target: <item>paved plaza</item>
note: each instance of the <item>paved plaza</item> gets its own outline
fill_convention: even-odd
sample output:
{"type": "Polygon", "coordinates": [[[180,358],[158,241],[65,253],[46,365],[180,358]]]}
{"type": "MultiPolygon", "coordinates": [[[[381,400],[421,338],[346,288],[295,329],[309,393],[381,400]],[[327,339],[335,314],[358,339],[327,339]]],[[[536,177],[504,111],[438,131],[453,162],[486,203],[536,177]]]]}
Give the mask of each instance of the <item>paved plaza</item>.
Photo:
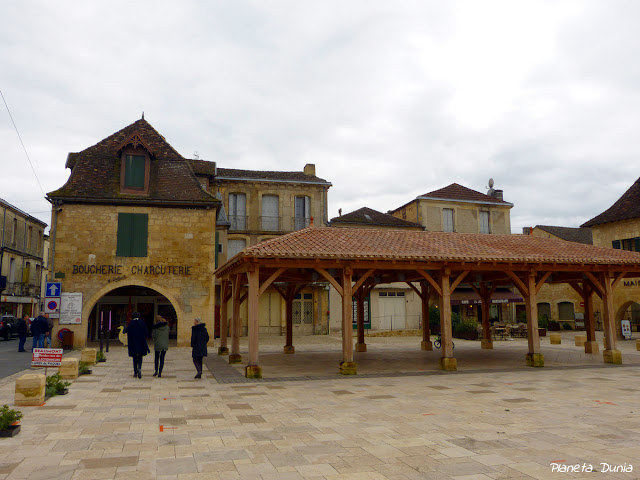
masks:
{"type": "MultiPolygon", "coordinates": [[[[153,356],[145,356],[142,379],[134,378],[125,347],[112,345],[106,361],[72,383],[69,395],[53,397],[40,407],[23,407],[22,431],[14,438],[0,439],[0,479],[288,479],[578,479],[640,478],[640,355],[632,341],[620,342],[624,365],[604,365],[601,354],[593,356],[573,344],[573,332],[564,332],[562,345],[549,345],[548,337],[541,339],[546,368],[525,367],[526,339],[494,342],[494,350],[481,350],[479,342],[455,340],[456,372],[441,372],[438,367],[439,350],[420,351],[420,337],[367,337],[368,352],[355,354],[359,375],[343,377],[337,373],[341,354],[341,336],[294,337],[295,355],[283,355],[284,337],[261,337],[260,351],[263,380],[247,380],[242,376],[243,365],[229,366],[223,356],[210,355],[203,379],[196,381],[189,348],[170,348],[162,378],[153,378],[153,356]],[[620,467],[634,470],[629,473],[602,471],[620,467]]],[[[0,403],[13,404],[15,376],[0,381],[0,403]]],[[[241,352],[246,362],[247,344],[241,342],[241,352]]]]}

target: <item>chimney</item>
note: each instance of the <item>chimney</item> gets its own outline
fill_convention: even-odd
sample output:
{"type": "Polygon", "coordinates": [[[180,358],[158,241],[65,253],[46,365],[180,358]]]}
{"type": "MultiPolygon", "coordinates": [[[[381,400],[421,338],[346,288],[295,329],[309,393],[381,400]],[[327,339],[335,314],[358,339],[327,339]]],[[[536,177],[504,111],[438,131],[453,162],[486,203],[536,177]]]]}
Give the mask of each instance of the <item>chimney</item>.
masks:
{"type": "Polygon", "coordinates": [[[314,176],[316,175],[315,166],[315,164],[306,164],[303,171],[305,175],[314,176]]]}
{"type": "Polygon", "coordinates": [[[533,227],[523,227],[523,235],[531,235],[533,230],[533,227]]]}
{"type": "Polygon", "coordinates": [[[494,190],[493,196],[498,200],[503,201],[503,190],[494,190]]]}

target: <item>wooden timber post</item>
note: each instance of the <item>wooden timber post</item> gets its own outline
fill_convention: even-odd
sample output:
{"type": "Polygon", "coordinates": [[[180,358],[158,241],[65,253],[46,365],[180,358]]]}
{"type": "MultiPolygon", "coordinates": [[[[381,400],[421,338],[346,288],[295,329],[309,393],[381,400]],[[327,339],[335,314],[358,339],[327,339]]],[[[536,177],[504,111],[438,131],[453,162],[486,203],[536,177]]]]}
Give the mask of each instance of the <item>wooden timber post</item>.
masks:
{"type": "Polygon", "coordinates": [[[613,298],[612,275],[609,271],[601,276],[603,298],[602,296],[604,313],[603,317],[604,323],[603,328],[605,336],[605,345],[603,354],[604,362],[614,364],[622,364],[621,352],[616,349],[616,335],[614,327],[615,319],[614,315],[613,298]]]}
{"type": "Polygon", "coordinates": [[[594,291],[592,287],[585,282],[583,282],[583,289],[584,293],[583,299],[585,307],[585,326],[587,339],[584,345],[585,353],[598,354],[599,352],[599,348],[595,333],[595,322],[593,300],[593,295],[594,291]]]}
{"type": "Polygon", "coordinates": [[[535,272],[529,272],[527,279],[525,303],[526,303],[526,312],[528,336],[528,343],[529,351],[526,357],[527,366],[538,367],[544,367],[544,357],[540,349],[540,340],[538,326],[537,292],[539,287],[536,282],[536,276],[535,272]]]}
{"type": "Polygon", "coordinates": [[[429,301],[431,290],[426,280],[420,281],[421,287],[420,296],[422,303],[421,305],[422,309],[422,330],[423,332],[421,344],[421,350],[429,351],[433,351],[433,345],[430,339],[430,318],[429,301]]]}
{"type": "Polygon", "coordinates": [[[229,355],[228,340],[228,304],[229,296],[228,291],[230,287],[228,279],[221,282],[221,304],[220,327],[220,346],[218,350],[218,355],[229,355]]]}
{"type": "Polygon", "coordinates": [[[241,327],[240,313],[241,281],[241,275],[234,275],[232,279],[232,308],[231,329],[232,339],[231,352],[229,356],[229,364],[242,363],[242,357],[239,351],[239,347],[241,327]]]}
{"type": "Polygon", "coordinates": [[[343,360],[340,365],[340,373],[347,375],[353,375],[357,373],[357,369],[356,364],[353,360],[352,325],[352,316],[353,312],[352,299],[352,279],[353,271],[349,266],[343,268],[342,277],[342,334],[343,340],[342,344],[343,350],[343,360]]]}
{"type": "Polygon", "coordinates": [[[440,359],[440,368],[444,370],[451,371],[457,370],[457,362],[453,355],[452,329],[451,318],[451,291],[450,278],[451,270],[447,267],[443,269],[440,279],[441,296],[440,315],[441,339],[442,356],[440,359]]]}
{"type": "Polygon", "coordinates": [[[248,278],[248,340],[249,354],[248,363],[245,369],[245,378],[262,378],[261,368],[258,363],[259,338],[258,337],[259,330],[258,319],[258,310],[260,293],[259,276],[259,265],[253,265],[247,274],[248,278]]]}
{"type": "Polygon", "coordinates": [[[493,349],[493,343],[491,334],[490,315],[491,298],[497,287],[496,285],[491,288],[488,288],[486,282],[481,282],[479,288],[470,283],[470,286],[481,299],[482,332],[483,336],[481,343],[481,349],[493,349]]]}
{"type": "Polygon", "coordinates": [[[356,294],[357,310],[357,342],[355,346],[357,352],[367,352],[367,347],[364,337],[364,303],[367,292],[365,287],[363,285],[356,294]]]}
{"type": "Polygon", "coordinates": [[[286,310],[286,320],[285,318],[286,325],[285,330],[286,340],[285,345],[283,349],[283,353],[288,354],[295,354],[295,348],[293,345],[293,303],[296,293],[296,286],[287,286],[286,294],[285,298],[286,310]]]}

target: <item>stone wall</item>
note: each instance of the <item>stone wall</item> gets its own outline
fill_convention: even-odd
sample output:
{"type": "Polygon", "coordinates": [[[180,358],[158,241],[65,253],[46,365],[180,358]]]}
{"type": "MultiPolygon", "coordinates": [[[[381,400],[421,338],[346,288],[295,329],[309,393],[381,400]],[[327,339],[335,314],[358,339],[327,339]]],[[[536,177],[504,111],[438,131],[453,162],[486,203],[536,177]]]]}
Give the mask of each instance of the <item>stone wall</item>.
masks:
{"type": "MultiPolygon", "coordinates": [[[[176,311],[178,321],[177,336],[179,346],[189,346],[193,318],[199,317],[213,325],[215,298],[214,276],[216,209],[190,209],[101,205],[81,205],[65,204],[57,215],[54,264],[56,280],[61,282],[63,292],[83,292],[82,325],[62,325],[74,331],[74,347],[82,347],[86,342],[89,316],[93,307],[102,296],[119,287],[133,285],[150,288],[165,296],[172,304],[176,311]],[[148,228],[148,251],[146,257],[116,257],[118,213],[145,213],[149,215],[148,228]]],[[[56,323],[55,334],[61,327],[56,323]]]]}

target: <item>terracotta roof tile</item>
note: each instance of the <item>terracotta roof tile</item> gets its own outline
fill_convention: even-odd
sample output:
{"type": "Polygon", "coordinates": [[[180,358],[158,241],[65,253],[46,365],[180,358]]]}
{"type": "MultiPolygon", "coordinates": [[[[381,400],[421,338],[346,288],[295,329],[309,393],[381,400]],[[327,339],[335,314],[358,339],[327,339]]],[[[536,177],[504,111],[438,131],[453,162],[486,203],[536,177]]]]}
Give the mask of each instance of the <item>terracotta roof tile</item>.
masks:
{"type": "Polygon", "coordinates": [[[474,202],[487,202],[510,205],[509,203],[477,191],[465,187],[456,183],[454,183],[438,190],[436,190],[423,195],[420,197],[425,197],[452,200],[458,200],[474,202]]]}
{"type": "Polygon", "coordinates": [[[367,207],[363,207],[355,211],[331,219],[331,225],[361,225],[374,227],[377,226],[401,228],[419,228],[423,230],[425,227],[420,224],[404,220],[372,209],[367,207]]]}
{"type": "Polygon", "coordinates": [[[347,228],[315,228],[311,227],[248,247],[239,256],[262,258],[310,258],[331,259],[336,258],[359,259],[387,259],[392,260],[514,262],[549,263],[624,264],[640,266],[640,253],[611,249],[547,238],[523,235],[503,235],[471,234],[419,231],[347,228]]]}
{"type": "Polygon", "coordinates": [[[591,227],[606,223],[632,219],[640,217],[640,177],[611,207],[602,213],[581,225],[581,227],[591,227]]]}
{"type": "Polygon", "coordinates": [[[538,225],[535,227],[564,240],[579,243],[591,245],[593,244],[592,235],[592,230],[589,228],[578,228],[554,226],[538,225]]]}
{"type": "Polygon", "coordinates": [[[78,153],[68,154],[67,166],[72,169],[71,175],[63,187],[48,194],[49,198],[61,198],[82,201],[96,201],[162,203],[213,204],[219,203],[214,197],[203,191],[188,162],[145,120],[141,119],[113,134],[94,145],[78,153]],[[148,194],[142,195],[120,193],[120,150],[125,143],[135,136],[150,149],[152,154],[148,194]]]}

